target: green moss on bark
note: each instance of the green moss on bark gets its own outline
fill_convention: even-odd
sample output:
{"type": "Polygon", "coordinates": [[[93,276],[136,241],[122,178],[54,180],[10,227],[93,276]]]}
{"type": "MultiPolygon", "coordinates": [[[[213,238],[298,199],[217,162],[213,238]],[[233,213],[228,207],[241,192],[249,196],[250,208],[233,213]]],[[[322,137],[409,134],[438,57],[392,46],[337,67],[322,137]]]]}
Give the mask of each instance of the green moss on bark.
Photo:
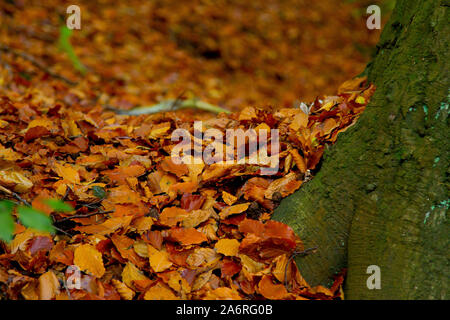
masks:
{"type": "Polygon", "coordinates": [[[450,273],[448,252],[449,238],[448,208],[439,204],[448,200],[449,146],[448,111],[449,80],[448,75],[449,1],[429,0],[399,0],[392,16],[381,37],[376,58],[368,67],[369,78],[378,88],[366,111],[356,125],[340,136],[336,145],[326,152],[321,172],[298,192],[284,200],[274,214],[274,218],[292,225],[307,246],[319,246],[318,254],[297,261],[305,278],[314,284],[328,284],[331,276],[342,267],[348,266],[349,270],[345,288],[349,299],[385,299],[448,298],[448,284],[450,273]],[[368,265],[378,265],[381,269],[381,290],[369,290],[366,285],[368,265]]]}

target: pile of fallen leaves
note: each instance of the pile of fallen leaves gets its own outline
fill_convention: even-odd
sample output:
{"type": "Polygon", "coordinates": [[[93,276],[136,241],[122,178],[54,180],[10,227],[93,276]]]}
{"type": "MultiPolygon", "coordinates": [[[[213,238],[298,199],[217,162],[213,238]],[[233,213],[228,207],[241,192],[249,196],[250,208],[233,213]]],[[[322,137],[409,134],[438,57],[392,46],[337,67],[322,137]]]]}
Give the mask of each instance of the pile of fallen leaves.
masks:
{"type": "MultiPolygon", "coordinates": [[[[337,5],[334,0],[312,1],[291,0],[256,2],[195,0],[179,5],[179,1],[78,1],[82,11],[82,29],[73,32],[71,40],[75,51],[88,72],[82,76],[57,44],[61,21],[66,9],[58,0],[0,2],[0,197],[31,205],[52,218],[56,234],[28,229],[16,221],[12,243],[0,242],[0,299],[341,299],[342,273],[331,288],[310,287],[301,276],[293,257],[311,252],[287,225],[270,220],[272,212],[282,199],[297,190],[318,171],[323,152],[338,136],[355,122],[367,104],[374,89],[361,78],[347,82],[338,89],[338,94],[314,99],[316,92],[334,92],[334,86],[362,70],[368,57],[355,50],[355,42],[362,48],[374,45],[379,34],[366,32],[364,18],[350,15],[357,5],[349,2],[337,5]],[[252,164],[175,164],[170,156],[176,142],[171,141],[171,132],[180,128],[193,133],[194,120],[203,119],[203,130],[214,128],[222,132],[228,129],[278,129],[280,134],[279,169],[275,176],[262,175],[260,166],[252,164]],[[173,99],[179,100],[196,98],[238,112],[213,118],[210,114],[187,110],[138,116],[118,115],[106,107],[126,109],[173,99]],[[56,212],[46,203],[47,199],[61,199],[72,206],[72,211],[56,212]],[[67,286],[77,274],[81,270],[80,289],[67,286]],[[298,103],[291,108],[298,96],[313,103],[298,103]]],[[[203,149],[209,142],[201,141],[203,149]]]]}
{"type": "MultiPolygon", "coordinates": [[[[280,133],[279,170],[275,176],[261,176],[261,167],[253,164],[175,164],[169,154],[177,142],[171,141],[171,133],[179,127],[193,133],[193,119],[174,112],[136,116],[118,115],[97,104],[89,105],[86,95],[58,81],[53,82],[52,103],[46,103],[49,97],[31,89],[24,95],[9,91],[0,97],[0,185],[52,217],[57,231],[56,235],[35,231],[16,224],[14,240],[10,244],[2,243],[0,249],[0,294],[7,299],[321,299],[343,298],[340,288],[343,278],[339,277],[332,288],[310,287],[301,276],[292,257],[306,249],[289,226],[270,220],[271,214],[281,199],[293,193],[314,174],[326,146],[336,141],[338,134],[353,124],[364,109],[374,90],[362,78],[343,83],[336,96],[327,96],[296,108],[285,108],[270,111],[249,107],[230,115],[221,114],[203,122],[203,128],[230,129],[278,129],[280,133]],[[58,197],[76,209],[71,212],[54,212],[43,200],[58,197]],[[75,270],[73,264],[82,271],[80,289],[70,289],[65,285],[75,270]]],[[[208,141],[201,141],[203,149],[208,141]]]]}

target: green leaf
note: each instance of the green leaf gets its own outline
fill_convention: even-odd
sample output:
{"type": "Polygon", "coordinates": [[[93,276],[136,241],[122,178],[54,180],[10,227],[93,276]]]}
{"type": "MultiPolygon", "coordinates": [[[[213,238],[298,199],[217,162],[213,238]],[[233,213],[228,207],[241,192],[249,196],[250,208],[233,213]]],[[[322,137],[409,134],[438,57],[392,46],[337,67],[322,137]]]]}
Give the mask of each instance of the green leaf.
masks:
{"type": "Polygon", "coordinates": [[[101,187],[97,186],[93,186],[92,189],[94,196],[100,199],[104,199],[106,196],[106,191],[101,187]]]}
{"type": "Polygon", "coordinates": [[[14,219],[11,214],[13,210],[15,204],[13,202],[6,200],[2,200],[4,201],[0,201],[0,240],[5,240],[3,241],[9,242],[11,241],[13,237],[12,237],[14,230],[14,219]]]}
{"type": "Polygon", "coordinates": [[[1,200],[0,203],[0,212],[5,212],[9,214],[11,214],[15,205],[15,203],[11,201],[7,200],[1,200]]]}
{"type": "Polygon", "coordinates": [[[51,207],[54,211],[61,212],[69,212],[74,211],[74,208],[69,204],[61,200],[57,199],[48,199],[44,201],[44,202],[51,207]]]}
{"type": "Polygon", "coordinates": [[[51,218],[43,213],[33,208],[24,206],[20,206],[17,210],[19,214],[19,219],[24,226],[42,231],[45,231],[53,233],[54,231],[51,218]]]}

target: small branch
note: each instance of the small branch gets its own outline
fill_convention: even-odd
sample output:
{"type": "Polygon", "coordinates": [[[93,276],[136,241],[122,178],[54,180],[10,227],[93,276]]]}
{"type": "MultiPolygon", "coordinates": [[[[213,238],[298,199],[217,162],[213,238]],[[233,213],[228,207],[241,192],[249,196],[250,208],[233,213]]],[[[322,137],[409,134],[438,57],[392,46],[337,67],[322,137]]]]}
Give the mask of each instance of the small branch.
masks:
{"type": "Polygon", "coordinates": [[[313,248],[309,248],[303,251],[294,251],[287,261],[285,268],[284,280],[284,284],[285,288],[289,291],[290,290],[289,287],[287,277],[287,271],[290,264],[295,257],[300,256],[298,257],[303,257],[315,252],[317,249],[317,247],[311,247],[313,248]]]}
{"type": "Polygon", "coordinates": [[[54,229],[70,237],[71,239],[72,235],[71,234],[62,229],[55,226],[53,226],[54,229]]]}
{"type": "Polygon", "coordinates": [[[12,196],[27,206],[31,207],[31,204],[27,201],[21,197],[16,193],[2,186],[0,186],[0,191],[2,191],[11,196],[12,196]]]}
{"type": "Polygon", "coordinates": [[[115,212],[112,210],[109,211],[101,211],[93,213],[82,215],[83,214],[75,215],[74,215],[60,219],[61,220],[56,220],[55,223],[60,223],[68,220],[80,218],[86,218],[97,215],[102,214],[107,214],[115,212]]]}
{"type": "Polygon", "coordinates": [[[37,60],[32,56],[24,52],[19,51],[12,48],[8,46],[1,44],[0,45],[0,51],[10,53],[14,55],[30,62],[36,67],[40,69],[51,76],[51,77],[56,78],[63,81],[72,86],[77,84],[77,82],[75,82],[61,75],[57,74],[53,72],[47,67],[37,60]]]}
{"type": "Polygon", "coordinates": [[[223,112],[228,114],[231,113],[229,110],[195,99],[180,100],[174,99],[176,100],[167,100],[151,106],[143,106],[134,108],[130,110],[123,110],[112,107],[108,105],[105,108],[119,114],[128,115],[135,115],[152,114],[162,112],[166,112],[190,108],[195,109],[202,110],[218,114],[223,112]]]}

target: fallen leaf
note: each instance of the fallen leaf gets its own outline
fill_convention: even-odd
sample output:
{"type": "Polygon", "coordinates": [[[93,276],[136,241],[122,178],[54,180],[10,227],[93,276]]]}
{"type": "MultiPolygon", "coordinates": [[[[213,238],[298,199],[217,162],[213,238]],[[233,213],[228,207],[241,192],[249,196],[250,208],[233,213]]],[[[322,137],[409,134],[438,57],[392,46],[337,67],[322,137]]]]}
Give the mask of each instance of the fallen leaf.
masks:
{"type": "Polygon", "coordinates": [[[238,253],[240,242],[235,239],[221,239],[216,243],[215,247],[216,251],[226,256],[236,256],[238,253]]]}
{"type": "Polygon", "coordinates": [[[79,246],[75,249],[74,256],[74,264],[80,268],[80,270],[87,272],[98,278],[102,277],[105,273],[105,269],[102,258],[102,254],[98,250],[92,246],[88,244],[84,244],[79,246]]]}

